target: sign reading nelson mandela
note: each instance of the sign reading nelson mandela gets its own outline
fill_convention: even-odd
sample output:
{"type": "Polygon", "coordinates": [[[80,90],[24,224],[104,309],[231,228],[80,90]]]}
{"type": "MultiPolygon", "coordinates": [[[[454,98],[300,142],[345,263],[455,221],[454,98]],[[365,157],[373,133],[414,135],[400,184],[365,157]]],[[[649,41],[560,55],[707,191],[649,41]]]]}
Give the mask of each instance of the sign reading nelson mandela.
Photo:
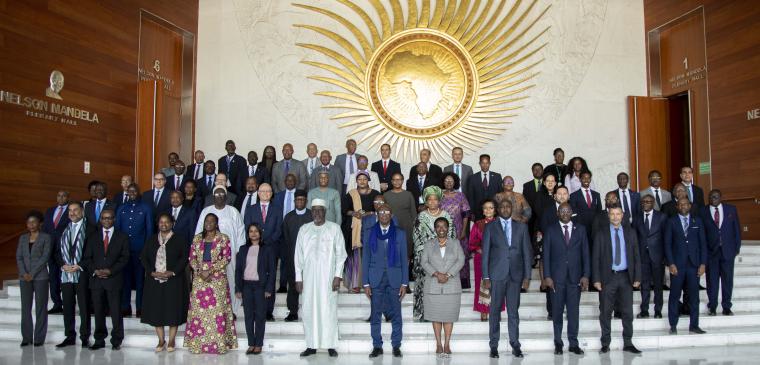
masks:
{"type": "Polygon", "coordinates": [[[45,97],[53,100],[51,101],[44,98],[38,98],[0,89],[0,103],[4,103],[16,105],[23,108],[26,116],[69,125],[79,125],[80,122],[86,122],[92,124],[99,124],[98,114],[75,106],[66,105],[60,102],[64,100],[61,94],[64,86],[64,76],[59,70],[53,70],[50,75],[49,80],[49,86],[45,91],[45,97]]]}

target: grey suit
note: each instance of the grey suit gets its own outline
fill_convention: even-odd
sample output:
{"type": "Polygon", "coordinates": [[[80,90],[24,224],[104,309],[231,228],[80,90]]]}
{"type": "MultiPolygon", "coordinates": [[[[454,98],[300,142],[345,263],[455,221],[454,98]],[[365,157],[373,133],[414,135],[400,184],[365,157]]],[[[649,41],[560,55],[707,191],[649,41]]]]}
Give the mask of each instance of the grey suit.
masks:
{"type": "Polygon", "coordinates": [[[22,343],[44,343],[47,330],[47,310],[49,283],[49,276],[47,267],[52,251],[52,239],[50,235],[40,232],[33,246],[29,247],[30,233],[25,233],[20,237],[17,248],[16,257],[20,281],[21,307],[21,321],[22,343]],[[31,312],[33,301],[35,305],[35,322],[33,327],[31,312]],[[22,279],[25,274],[31,274],[33,279],[30,283],[22,279]]]}
{"type": "Polygon", "coordinates": [[[424,316],[427,321],[449,323],[458,321],[461,303],[461,282],[458,278],[459,272],[464,265],[465,261],[464,253],[458,240],[447,237],[446,248],[442,258],[439,243],[436,237],[425,243],[420,263],[425,272],[424,305],[424,316]],[[439,283],[437,279],[431,275],[436,272],[445,273],[449,279],[444,283],[439,283]]]}
{"type": "Polygon", "coordinates": [[[309,191],[319,186],[319,172],[327,169],[329,178],[328,187],[332,188],[339,192],[341,191],[343,184],[344,177],[340,169],[334,165],[330,165],[326,168],[320,164],[315,169],[312,174],[309,178],[308,183],[308,189],[309,191]]]}
{"type": "MultiPolygon", "coordinates": [[[[461,192],[467,192],[467,183],[468,179],[473,175],[473,170],[471,166],[462,163],[461,165],[460,178],[460,182],[461,192]]],[[[455,172],[454,168],[454,164],[451,164],[443,168],[444,173],[449,172],[455,172]]]]}
{"type": "Polygon", "coordinates": [[[306,159],[301,160],[301,161],[304,165],[306,167],[307,177],[307,181],[311,179],[312,175],[321,164],[320,160],[319,155],[315,157],[314,165],[314,169],[313,169],[310,174],[309,169],[309,160],[308,156],[306,159]]]}
{"type": "MultiPolygon", "coordinates": [[[[306,189],[308,178],[307,170],[304,163],[294,159],[290,159],[289,164],[288,173],[294,174],[297,178],[297,182],[296,189],[306,189]]],[[[273,192],[276,193],[285,190],[285,176],[286,178],[285,170],[286,160],[282,160],[275,163],[272,168],[272,184],[273,192]]]]}
{"type": "MultiPolygon", "coordinates": [[[[346,163],[347,153],[339,154],[335,159],[334,165],[341,171],[343,178],[341,182],[341,186],[344,186],[344,181],[346,176],[350,175],[350,171],[346,171],[346,163]]],[[[360,154],[356,151],[353,155],[356,160],[357,160],[354,166],[354,172],[358,171],[358,157],[360,154]]],[[[342,189],[337,190],[341,193],[341,195],[347,192],[342,189]]]]}
{"type": "Polygon", "coordinates": [[[508,320],[508,327],[510,346],[514,349],[520,349],[519,334],[519,318],[520,292],[522,281],[530,279],[533,255],[527,225],[510,219],[511,245],[507,241],[505,231],[502,226],[501,217],[486,225],[482,243],[483,250],[482,257],[482,278],[491,280],[491,300],[489,322],[489,344],[492,349],[498,348],[500,332],[501,309],[505,299],[507,308],[508,320]]]}
{"type": "MultiPolygon", "coordinates": [[[[661,187],[659,189],[660,200],[660,204],[657,204],[657,202],[655,199],[654,209],[660,212],[662,205],[672,200],[672,197],[670,192],[661,187]]],[[[656,197],[653,187],[648,187],[648,188],[640,191],[639,193],[641,198],[647,195],[651,195],[652,197],[656,197]]]]}

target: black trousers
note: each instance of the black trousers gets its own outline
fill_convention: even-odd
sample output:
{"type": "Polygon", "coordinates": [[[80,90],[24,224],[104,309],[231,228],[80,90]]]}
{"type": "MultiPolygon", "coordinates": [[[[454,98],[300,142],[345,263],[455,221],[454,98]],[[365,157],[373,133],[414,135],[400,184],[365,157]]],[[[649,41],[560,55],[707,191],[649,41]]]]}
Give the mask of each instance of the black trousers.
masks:
{"type": "Polygon", "coordinates": [[[579,307],[581,295],[581,289],[579,284],[574,284],[567,281],[561,284],[555,283],[555,290],[548,289],[552,293],[553,311],[552,316],[553,324],[554,342],[555,346],[563,346],[562,336],[563,326],[563,313],[567,307],[567,318],[568,326],[567,336],[570,347],[578,347],[579,315],[579,307]]]}
{"type": "MultiPolygon", "coordinates": [[[[56,255],[51,255],[51,258],[48,264],[49,276],[49,286],[50,298],[53,303],[53,308],[62,308],[61,285],[61,269],[54,257],[56,255]]],[[[55,244],[54,247],[58,247],[55,244]]]]}
{"type": "Polygon", "coordinates": [[[654,310],[656,313],[662,311],[663,303],[663,290],[664,264],[661,262],[656,262],[652,261],[647,250],[643,249],[641,252],[641,258],[642,262],[641,266],[642,270],[641,295],[642,302],[641,303],[640,308],[642,312],[648,312],[651,294],[654,290],[654,310]]]}
{"type": "Polygon", "coordinates": [[[79,326],[80,338],[83,342],[88,341],[91,331],[91,326],[88,303],[90,295],[87,285],[87,280],[82,278],[83,275],[80,275],[80,283],[62,283],[61,288],[63,309],[64,321],[64,326],[65,336],[67,340],[72,340],[76,338],[75,321],[75,306],[78,306],[80,321],[80,328],[79,326]]]}
{"type": "Polygon", "coordinates": [[[120,308],[122,296],[122,286],[106,290],[102,288],[91,289],[92,302],[94,307],[95,325],[94,338],[96,344],[103,344],[108,335],[108,331],[106,325],[106,311],[108,307],[112,309],[109,311],[112,323],[111,340],[111,344],[115,346],[120,346],[124,338],[123,321],[121,311],[117,309],[120,308]]]}
{"type": "Polygon", "coordinates": [[[718,293],[720,288],[721,298],[721,305],[724,310],[730,310],[732,306],[732,297],[734,270],[734,257],[725,257],[720,249],[710,256],[706,269],[707,279],[708,308],[712,310],[716,310],[718,303],[718,293]]]}
{"type": "Polygon", "coordinates": [[[602,289],[599,293],[600,309],[600,314],[599,318],[602,335],[601,336],[601,344],[604,346],[609,346],[611,339],[611,322],[613,310],[618,310],[622,317],[623,333],[624,346],[631,346],[633,333],[633,312],[632,308],[633,296],[633,288],[626,270],[621,272],[613,272],[610,281],[602,285],[602,289]]]}
{"type": "Polygon", "coordinates": [[[289,314],[296,315],[298,314],[299,306],[299,294],[295,286],[295,279],[293,278],[288,281],[287,293],[287,297],[286,301],[289,314]]]}
{"type": "Polygon", "coordinates": [[[244,321],[249,347],[263,347],[263,341],[265,333],[267,304],[264,293],[265,293],[264,285],[259,281],[244,281],[242,289],[242,304],[244,311],[244,321]]]}

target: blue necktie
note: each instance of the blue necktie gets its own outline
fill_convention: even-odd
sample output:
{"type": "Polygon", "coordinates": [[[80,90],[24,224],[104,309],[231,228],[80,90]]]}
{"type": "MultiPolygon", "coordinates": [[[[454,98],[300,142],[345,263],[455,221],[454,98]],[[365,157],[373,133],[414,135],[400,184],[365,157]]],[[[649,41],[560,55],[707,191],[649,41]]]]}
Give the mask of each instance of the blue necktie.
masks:
{"type": "Polygon", "coordinates": [[[286,160],[285,163],[285,175],[287,175],[289,171],[289,161],[286,160]]]}
{"type": "Polygon", "coordinates": [[[686,236],[687,235],[689,223],[687,218],[685,217],[683,217],[682,220],[683,223],[682,224],[684,232],[684,236],[686,236]]]}
{"type": "Polygon", "coordinates": [[[288,191],[286,197],[286,205],[284,214],[285,214],[289,213],[292,209],[292,192],[288,191]]]}
{"type": "Polygon", "coordinates": [[[505,234],[505,238],[507,242],[509,247],[511,247],[511,228],[510,224],[506,221],[503,221],[502,224],[505,234]]]}
{"type": "Polygon", "coordinates": [[[102,207],[102,203],[99,199],[97,202],[95,214],[96,218],[96,221],[99,221],[99,217],[101,212],[102,207]]]}
{"type": "Polygon", "coordinates": [[[688,197],[690,202],[691,202],[695,201],[693,199],[692,185],[690,185],[687,187],[688,193],[688,197]]]}

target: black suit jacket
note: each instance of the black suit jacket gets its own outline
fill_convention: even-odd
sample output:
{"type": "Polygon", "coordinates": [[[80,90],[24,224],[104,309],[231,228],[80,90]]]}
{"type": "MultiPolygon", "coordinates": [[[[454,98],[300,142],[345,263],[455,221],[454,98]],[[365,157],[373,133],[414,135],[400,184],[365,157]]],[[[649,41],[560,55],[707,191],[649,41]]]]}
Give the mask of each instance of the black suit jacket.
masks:
{"type": "Polygon", "coordinates": [[[241,181],[247,174],[246,170],[247,164],[247,160],[242,156],[235,154],[231,160],[230,167],[227,163],[227,155],[220,157],[217,165],[218,169],[218,173],[226,173],[230,185],[229,189],[236,193],[240,191],[239,189],[242,185],[241,181]]]}
{"type": "Polygon", "coordinates": [[[569,202],[574,212],[578,217],[578,221],[586,227],[592,227],[595,218],[602,210],[602,201],[599,193],[593,190],[590,190],[591,200],[591,207],[588,206],[586,201],[585,192],[583,187],[570,195],[569,202]]]}
{"type": "MultiPolygon", "coordinates": [[[[612,241],[609,229],[599,231],[594,238],[593,252],[592,257],[592,283],[599,282],[602,284],[602,291],[604,287],[611,279],[612,275],[612,264],[613,260],[612,253],[612,241]]],[[[637,236],[633,229],[621,225],[625,242],[626,255],[629,279],[631,284],[635,282],[641,282],[641,263],[639,246],[637,236]]]]}
{"type": "Polygon", "coordinates": [[[42,227],[42,231],[50,235],[52,239],[52,245],[51,247],[54,253],[59,251],[59,245],[61,236],[64,231],[70,222],[68,215],[68,207],[65,206],[60,218],[59,223],[57,227],[54,226],[54,220],[55,212],[58,207],[57,205],[50,208],[45,212],[43,225],[42,227]]]}
{"type": "MultiPolygon", "coordinates": [[[[696,185],[692,184],[692,188],[693,200],[692,202],[699,210],[701,213],[701,209],[705,206],[704,193],[703,189],[700,187],[696,185]]],[[[675,196],[674,192],[672,195],[675,196]]]]}
{"type": "Polygon", "coordinates": [[[387,169],[387,173],[383,171],[383,161],[381,160],[371,163],[371,171],[376,172],[378,176],[381,183],[386,183],[390,188],[392,175],[396,173],[401,173],[401,169],[399,163],[389,158],[387,169]]]}
{"type": "MultiPolygon", "coordinates": [[[[96,229],[99,225],[99,222],[96,218],[95,209],[96,211],[97,201],[95,200],[90,200],[86,205],[84,209],[84,216],[88,225],[96,229]]],[[[106,202],[101,209],[101,212],[106,209],[113,209],[115,214],[117,206],[112,200],[106,198],[106,202]]]]}
{"type": "Polygon", "coordinates": [[[538,189],[535,188],[534,180],[532,179],[523,184],[523,188],[522,193],[525,198],[528,202],[532,209],[535,209],[536,199],[543,190],[543,185],[539,183],[538,189]]]}
{"type": "Polygon", "coordinates": [[[152,217],[156,218],[161,213],[170,211],[171,209],[170,197],[171,191],[165,186],[162,192],[157,205],[154,203],[154,199],[155,189],[153,189],[143,192],[142,197],[142,201],[149,206],[152,210],[152,217]]]}
{"type": "Polygon", "coordinates": [[[199,196],[205,197],[212,194],[215,183],[216,174],[213,175],[205,175],[200,179],[196,180],[197,191],[197,195],[201,195],[199,196]],[[211,183],[209,187],[208,180],[209,176],[211,177],[211,183]]]}
{"type": "Polygon", "coordinates": [[[187,175],[181,175],[181,180],[179,185],[176,185],[176,177],[179,175],[174,175],[176,176],[171,176],[167,177],[167,180],[165,188],[169,190],[169,192],[177,190],[183,192],[184,194],[184,186],[186,182],[190,179],[187,175]]]}
{"type": "Polygon", "coordinates": [[[418,206],[424,204],[419,202],[419,199],[424,189],[430,186],[439,186],[440,182],[428,174],[425,179],[422,190],[419,189],[419,184],[418,175],[416,175],[412,178],[410,177],[406,182],[406,190],[413,194],[414,199],[418,206]]]}
{"type": "Polygon", "coordinates": [[[648,228],[644,223],[644,213],[642,212],[633,218],[633,226],[636,230],[638,237],[640,247],[639,248],[642,253],[646,250],[651,261],[658,264],[664,264],[664,236],[666,227],[667,215],[653,209],[649,214],[650,224],[648,228]]]}
{"type": "Polygon", "coordinates": [[[126,192],[122,191],[114,195],[113,200],[114,203],[116,207],[116,210],[118,210],[118,207],[123,204],[130,199],[128,199],[128,196],[125,201],[126,192]]]}
{"type": "Polygon", "coordinates": [[[502,178],[500,174],[489,170],[488,184],[488,188],[484,189],[482,181],[482,171],[474,172],[467,182],[467,192],[465,192],[468,202],[475,217],[475,221],[483,218],[482,206],[482,202],[487,199],[491,199],[502,190],[502,178]]]}
{"type": "MultiPolygon", "coordinates": [[[[435,181],[438,181],[438,183],[442,188],[442,179],[443,171],[441,167],[435,164],[431,163],[428,169],[427,177],[433,177],[435,181]]],[[[410,179],[414,176],[415,180],[418,176],[417,171],[417,164],[414,164],[410,169],[408,176],[408,179],[410,179]]]]}
{"type": "Polygon", "coordinates": [[[122,276],[122,271],[128,262],[130,254],[129,249],[129,240],[127,235],[115,229],[113,231],[112,236],[109,240],[108,250],[104,252],[103,237],[103,229],[98,229],[96,232],[88,237],[83,252],[82,265],[89,277],[89,289],[121,290],[123,281],[122,276]],[[111,275],[105,279],[101,279],[94,275],[94,270],[107,269],[111,270],[111,275]]]}
{"type": "MultiPolygon", "coordinates": [[[[174,232],[180,235],[187,240],[187,244],[189,245],[193,238],[198,218],[199,212],[191,207],[182,206],[173,228],[174,232]]],[[[172,213],[171,207],[168,213],[172,213]]]]}
{"type": "MultiPolygon", "coordinates": [[[[260,283],[264,284],[264,291],[270,293],[274,293],[276,270],[276,265],[275,254],[271,245],[261,245],[257,258],[257,272],[260,283]]],[[[247,256],[251,246],[245,245],[240,248],[236,255],[235,272],[235,276],[234,280],[236,293],[241,293],[243,288],[244,274],[247,262],[247,256]]]]}
{"type": "Polygon", "coordinates": [[[185,174],[185,175],[188,179],[192,179],[195,180],[196,172],[196,168],[200,168],[201,172],[200,173],[202,177],[204,175],[203,168],[203,163],[199,166],[200,167],[196,166],[195,162],[191,163],[193,164],[187,165],[187,170],[185,174]]]}
{"type": "Polygon", "coordinates": [[[270,183],[269,178],[270,175],[266,168],[264,164],[256,164],[256,169],[253,175],[250,174],[248,167],[247,162],[243,167],[243,174],[238,188],[239,196],[246,191],[245,187],[247,178],[252,176],[256,178],[257,184],[260,185],[263,183],[270,183]]]}

